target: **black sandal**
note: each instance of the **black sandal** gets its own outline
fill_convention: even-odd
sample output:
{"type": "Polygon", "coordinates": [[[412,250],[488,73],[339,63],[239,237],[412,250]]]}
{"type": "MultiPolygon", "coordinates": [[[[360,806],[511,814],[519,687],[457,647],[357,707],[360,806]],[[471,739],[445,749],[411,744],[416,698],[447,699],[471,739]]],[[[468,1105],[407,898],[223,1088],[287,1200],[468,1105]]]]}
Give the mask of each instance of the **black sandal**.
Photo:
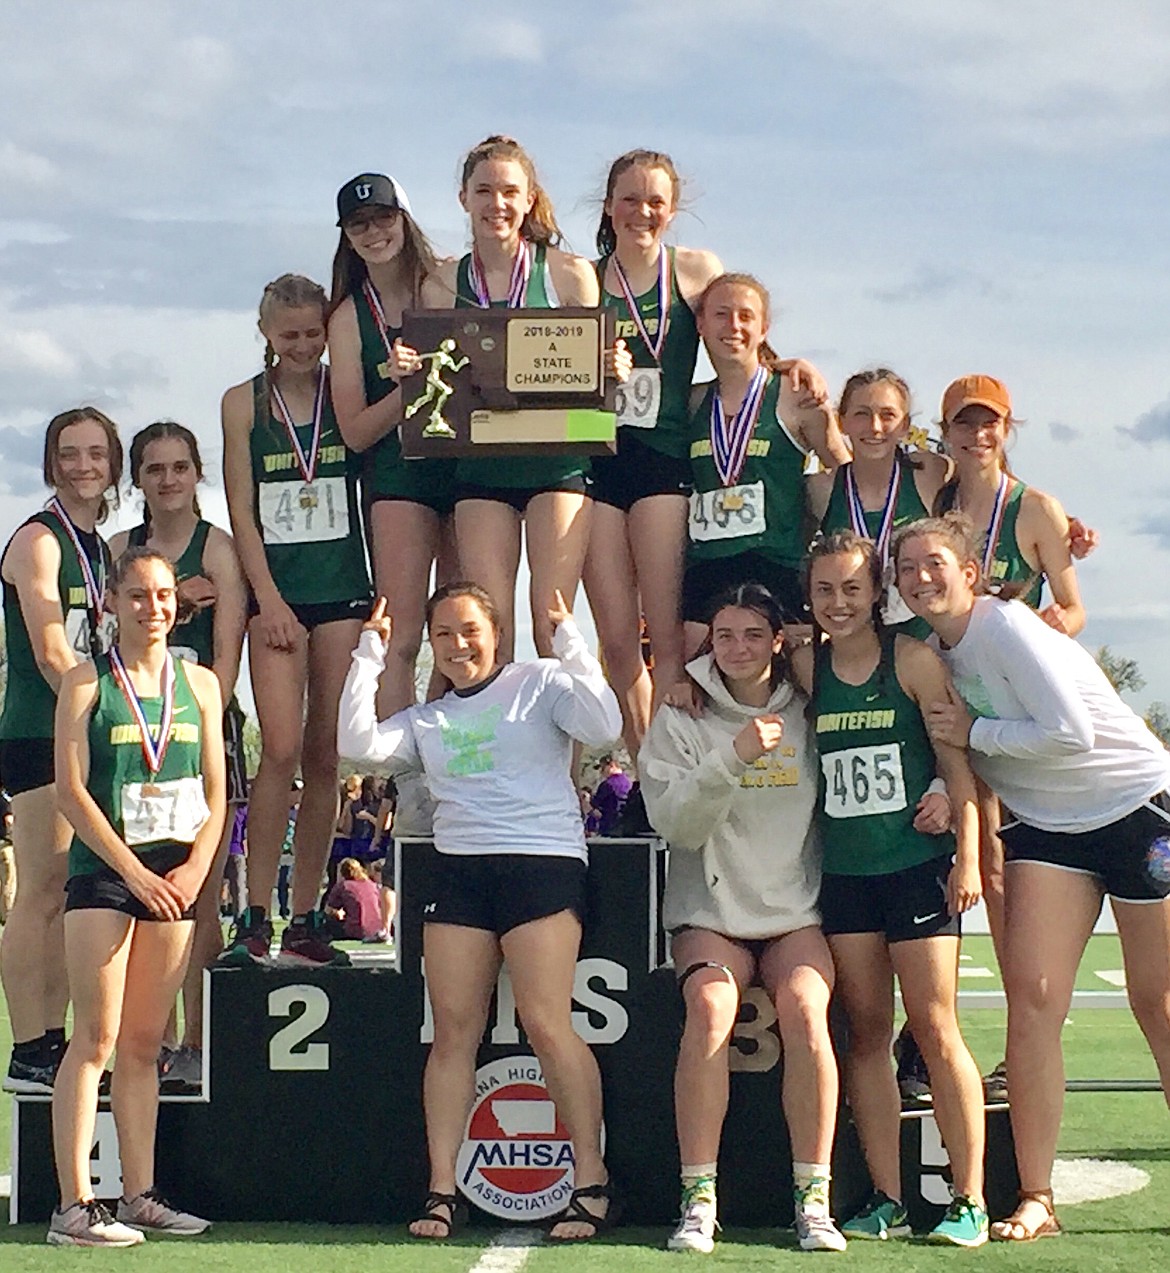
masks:
{"type": "Polygon", "coordinates": [[[409,1230],[411,1237],[421,1241],[440,1241],[448,1239],[468,1222],[469,1214],[467,1204],[456,1195],[432,1191],[426,1195],[422,1214],[410,1223],[425,1222],[434,1222],[446,1226],[446,1232],[439,1235],[418,1235],[409,1230]],[[444,1207],[448,1208],[450,1213],[449,1218],[439,1210],[444,1207]]]}
{"type": "Polygon", "coordinates": [[[564,1210],[549,1222],[549,1236],[551,1241],[564,1243],[585,1242],[593,1240],[600,1234],[614,1227],[619,1220],[621,1208],[612,1186],[612,1179],[602,1184],[596,1184],[574,1189],[564,1210]],[[580,1237],[567,1237],[559,1238],[552,1234],[551,1229],[560,1224],[566,1222],[592,1225],[593,1233],[580,1237]],[[597,1215],[582,1205],[582,1199],[593,1199],[604,1200],[608,1203],[605,1215],[597,1215]]]}

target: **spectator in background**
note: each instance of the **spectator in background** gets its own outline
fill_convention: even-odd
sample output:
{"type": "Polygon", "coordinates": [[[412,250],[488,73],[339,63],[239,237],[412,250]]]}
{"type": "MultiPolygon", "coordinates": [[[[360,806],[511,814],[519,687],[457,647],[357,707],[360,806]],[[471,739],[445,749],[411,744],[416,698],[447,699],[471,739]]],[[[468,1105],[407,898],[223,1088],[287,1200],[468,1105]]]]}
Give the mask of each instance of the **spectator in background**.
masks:
{"type": "Polygon", "coordinates": [[[290,886],[293,863],[293,844],[303,783],[300,779],[294,779],[292,784],[287,824],[278,864],[277,882],[276,886],[279,914],[282,919],[289,919],[291,914],[290,901],[290,886]]]}
{"type": "Polygon", "coordinates": [[[340,861],[351,855],[350,820],[350,805],[360,792],[361,776],[356,774],[348,774],[339,785],[338,813],[327,867],[326,882],[326,891],[330,890],[336,880],[340,861]]]}
{"type": "Polygon", "coordinates": [[[598,824],[594,834],[608,836],[617,834],[618,823],[633,784],[613,755],[607,754],[601,758],[599,765],[601,779],[592,797],[592,807],[598,816],[598,824]]]}
{"type": "Polygon", "coordinates": [[[13,818],[10,803],[6,792],[0,790],[0,924],[5,923],[15,898],[16,884],[15,861],[11,840],[13,818]]]}
{"type": "Polygon", "coordinates": [[[377,791],[376,779],[370,774],[361,779],[358,791],[342,813],[342,825],[349,835],[351,848],[351,855],[366,864],[377,856],[375,841],[379,828],[379,810],[381,801],[377,791]]]}
{"type": "Polygon", "coordinates": [[[248,807],[247,803],[235,806],[234,816],[225,871],[230,909],[233,921],[239,918],[248,905],[246,873],[247,817],[248,807]]]}
{"type": "Polygon", "coordinates": [[[581,814],[586,836],[589,837],[597,835],[601,819],[600,815],[593,805],[593,793],[588,786],[584,786],[579,789],[579,797],[581,808],[581,814]]]}
{"type": "Polygon", "coordinates": [[[327,896],[324,908],[331,937],[349,940],[378,940],[382,933],[381,901],[378,886],[367,874],[363,865],[355,857],[348,857],[339,862],[337,879],[327,896]]]}

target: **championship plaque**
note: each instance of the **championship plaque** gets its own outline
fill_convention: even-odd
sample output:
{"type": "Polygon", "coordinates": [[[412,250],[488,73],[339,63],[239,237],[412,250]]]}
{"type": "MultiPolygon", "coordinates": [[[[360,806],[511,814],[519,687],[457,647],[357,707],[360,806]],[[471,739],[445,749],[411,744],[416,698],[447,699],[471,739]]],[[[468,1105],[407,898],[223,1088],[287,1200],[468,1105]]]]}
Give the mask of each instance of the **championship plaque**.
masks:
{"type": "Polygon", "coordinates": [[[422,368],[401,382],[404,419],[398,430],[404,457],[413,459],[468,456],[603,455],[616,451],[615,382],[604,375],[604,350],[613,343],[613,314],[606,309],[463,308],[407,312],[403,319],[402,342],[420,352],[422,368]]]}

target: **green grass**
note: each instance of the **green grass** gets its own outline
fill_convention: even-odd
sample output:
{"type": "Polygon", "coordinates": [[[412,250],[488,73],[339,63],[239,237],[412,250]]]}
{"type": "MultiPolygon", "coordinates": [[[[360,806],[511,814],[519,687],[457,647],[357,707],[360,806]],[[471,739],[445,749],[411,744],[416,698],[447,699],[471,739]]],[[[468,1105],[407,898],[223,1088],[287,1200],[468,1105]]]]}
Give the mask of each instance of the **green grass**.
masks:
{"type": "MultiPolygon", "coordinates": [[[[981,1268],[1044,1270],[1144,1270],[1165,1264],[1170,1222],[1170,1120],[1160,1093],[1069,1095],[1059,1150],[1062,1157],[1118,1158],[1148,1171],[1152,1181],[1144,1191],[1123,1198],[1060,1208],[1069,1237],[1028,1247],[991,1246],[972,1256],[915,1242],[889,1247],[853,1243],[844,1259],[857,1271],[954,1270],[956,1260],[977,1259],[981,1268]]],[[[409,1241],[403,1228],[221,1224],[207,1237],[183,1242],[154,1240],[134,1252],[63,1252],[43,1245],[43,1226],[0,1227],[1,1273],[41,1273],[83,1267],[89,1273],[132,1267],[140,1273],[178,1273],[235,1268],[245,1259],[250,1273],[286,1273],[290,1263],[344,1273],[442,1273],[470,1270],[498,1230],[472,1230],[447,1245],[425,1246],[409,1241]]],[[[1155,1069],[1136,1026],[1126,1011],[1074,1009],[1063,1034],[1069,1077],[1155,1077],[1155,1069]]],[[[679,1270],[681,1257],[664,1250],[665,1229],[623,1229],[588,1247],[533,1249],[525,1273],[582,1273],[619,1268],[625,1273],[679,1270]]],[[[808,1267],[791,1234],[777,1230],[725,1231],[714,1255],[698,1262],[704,1267],[750,1271],[808,1267]]],[[[983,1009],[964,1012],[964,1031],[982,1069],[988,1068],[1002,1057],[1004,1013],[983,1009]]],[[[1092,940],[1079,984],[1084,989],[1109,988],[1093,972],[1122,966],[1115,937],[1099,936],[1092,940]]],[[[967,939],[965,949],[976,965],[994,967],[988,938],[967,939]]],[[[0,1098],[0,1162],[7,1163],[10,1097],[0,1098]]],[[[7,1056],[8,1024],[0,1005],[0,1047],[7,1056]]],[[[998,988],[998,980],[982,979],[979,988],[998,988]]]]}

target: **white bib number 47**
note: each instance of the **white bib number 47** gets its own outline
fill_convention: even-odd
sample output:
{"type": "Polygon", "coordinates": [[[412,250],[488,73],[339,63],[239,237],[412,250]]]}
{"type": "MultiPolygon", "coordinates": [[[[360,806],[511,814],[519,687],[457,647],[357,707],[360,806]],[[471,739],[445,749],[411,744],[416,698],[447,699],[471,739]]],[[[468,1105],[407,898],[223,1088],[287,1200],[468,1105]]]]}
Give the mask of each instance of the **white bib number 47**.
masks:
{"type": "Polygon", "coordinates": [[[348,504],[345,477],[317,478],[309,485],[301,480],[258,483],[259,513],[264,542],[268,544],[299,544],[344,539],[349,533],[348,504]]]}
{"type": "Polygon", "coordinates": [[[900,745],[896,743],[850,749],[830,753],[820,757],[826,785],[825,812],[830,818],[843,819],[897,812],[906,808],[907,800],[902,770],[900,745]]]}

